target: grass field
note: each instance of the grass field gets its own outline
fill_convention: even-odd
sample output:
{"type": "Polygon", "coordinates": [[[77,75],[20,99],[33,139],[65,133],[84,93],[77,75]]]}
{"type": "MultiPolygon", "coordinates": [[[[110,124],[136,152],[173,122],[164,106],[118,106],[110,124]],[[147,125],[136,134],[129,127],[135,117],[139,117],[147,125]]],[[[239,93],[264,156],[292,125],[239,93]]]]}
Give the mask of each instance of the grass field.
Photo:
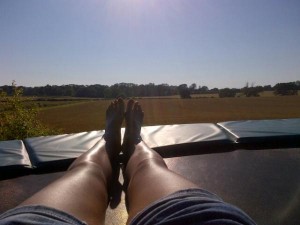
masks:
{"type": "MultiPolygon", "coordinates": [[[[34,97],[21,97],[21,100],[23,100],[24,105],[30,107],[33,105],[34,105],[40,108],[40,110],[44,110],[45,108],[52,107],[50,108],[56,107],[60,107],[65,106],[69,104],[76,104],[84,102],[91,101],[95,100],[96,99],[79,98],[65,97],[61,98],[55,97],[38,97],[40,98],[34,97]]],[[[0,101],[0,112],[3,111],[7,110],[5,106],[5,102],[4,101],[0,101]]]]}
{"type": "MultiPolygon", "coordinates": [[[[190,123],[217,122],[235,120],[262,119],[300,118],[300,96],[280,96],[276,97],[239,98],[208,98],[186,99],[171,98],[169,99],[139,99],[145,113],[144,125],[183,124],[190,123]]],[[[50,127],[61,128],[63,133],[68,133],[104,129],[105,127],[105,111],[110,101],[108,100],[100,100],[96,101],[85,101],[74,104],[70,104],[52,108],[46,108],[40,112],[40,117],[41,121],[50,127]]]]}

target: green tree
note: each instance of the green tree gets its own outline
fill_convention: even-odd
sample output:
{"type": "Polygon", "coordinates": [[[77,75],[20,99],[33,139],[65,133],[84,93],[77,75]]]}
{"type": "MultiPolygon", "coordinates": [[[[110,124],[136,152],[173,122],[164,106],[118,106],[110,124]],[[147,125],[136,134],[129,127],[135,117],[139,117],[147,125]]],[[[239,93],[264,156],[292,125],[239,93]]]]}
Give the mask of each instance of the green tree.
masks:
{"type": "Polygon", "coordinates": [[[288,83],[279,83],[274,86],[274,94],[277,95],[297,95],[298,93],[298,91],[299,87],[298,87],[296,82],[290,82],[288,83]]]}
{"type": "Polygon", "coordinates": [[[29,137],[46,135],[50,135],[59,132],[48,128],[41,124],[41,123],[37,118],[38,113],[38,109],[34,104],[28,105],[28,98],[22,97],[23,92],[22,88],[16,86],[15,80],[12,83],[12,96],[8,96],[6,92],[1,91],[0,96],[1,100],[0,123],[0,140],[6,140],[23,139],[29,137]]]}
{"type": "Polygon", "coordinates": [[[179,94],[182,99],[187,99],[191,98],[190,91],[187,85],[188,84],[182,84],[178,86],[178,90],[179,94]]]}
{"type": "Polygon", "coordinates": [[[255,87],[253,82],[250,87],[248,82],[247,82],[244,88],[241,89],[242,93],[247,97],[257,97],[261,96],[258,94],[263,91],[263,88],[258,86],[256,87],[255,87]]]}
{"type": "Polygon", "coordinates": [[[190,92],[193,94],[195,94],[197,86],[196,83],[192,83],[189,87],[190,92]]]}
{"type": "Polygon", "coordinates": [[[225,89],[220,89],[219,92],[219,96],[220,98],[229,97],[235,97],[237,92],[238,92],[237,89],[223,88],[225,89]]]}

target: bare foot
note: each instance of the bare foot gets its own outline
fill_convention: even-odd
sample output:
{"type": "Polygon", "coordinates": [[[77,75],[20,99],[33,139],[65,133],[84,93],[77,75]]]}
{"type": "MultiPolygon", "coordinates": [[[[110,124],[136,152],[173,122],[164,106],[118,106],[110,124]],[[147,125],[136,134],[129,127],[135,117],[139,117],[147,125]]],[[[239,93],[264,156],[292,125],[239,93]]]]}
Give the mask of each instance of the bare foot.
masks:
{"type": "Polygon", "coordinates": [[[124,115],[124,103],[123,99],[119,98],[119,99],[113,101],[109,106],[106,111],[106,125],[105,132],[104,136],[103,136],[106,142],[106,149],[112,164],[113,164],[113,162],[118,156],[121,150],[121,126],[123,121],[124,115]]]}
{"type": "Polygon", "coordinates": [[[131,156],[134,150],[134,146],[140,142],[142,140],[140,135],[141,131],[141,126],[143,121],[144,113],[141,108],[141,107],[138,102],[137,102],[133,100],[131,98],[127,104],[127,106],[125,114],[125,123],[126,127],[124,137],[123,148],[123,152],[125,159],[125,163],[124,161],[125,165],[131,156]]]}

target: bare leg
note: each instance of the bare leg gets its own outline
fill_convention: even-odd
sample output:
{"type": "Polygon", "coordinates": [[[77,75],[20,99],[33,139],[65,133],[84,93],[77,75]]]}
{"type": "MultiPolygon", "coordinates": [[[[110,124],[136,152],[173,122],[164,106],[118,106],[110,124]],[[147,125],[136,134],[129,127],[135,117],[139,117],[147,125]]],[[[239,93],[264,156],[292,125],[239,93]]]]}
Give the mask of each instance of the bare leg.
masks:
{"type": "Polygon", "coordinates": [[[104,224],[105,214],[109,198],[108,194],[109,186],[112,176],[113,170],[112,166],[117,158],[121,149],[120,130],[124,113],[124,104],[123,100],[119,99],[110,104],[106,113],[106,127],[104,139],[102,138],[95,146],[75,160],[73,164],[69,168],[66,174],[61,178],[46,187],[25,201],[20,205],[34,205],[38,204],[58,209],[64,211],[89,224],[104,224]]]}
{"type": "Polygon", "coordinates": [[[126,129],[123,146],[123,151],[125,156],[125,160],[127,160],[125,172],[125,178],[128,184],[127,193],[129,217],[128,223],[133,219],[135,215],[151,203],[161,198],[183,189],[193,188],[197,188],[198,186],[190,181],[168,169],[162,157],[157,153],[148,147],[140,138],[140,131],[143,118],[143,112],[140,105],[132,100],[130,100],[127,105],[125,117],[126,125],[126,129]]]}

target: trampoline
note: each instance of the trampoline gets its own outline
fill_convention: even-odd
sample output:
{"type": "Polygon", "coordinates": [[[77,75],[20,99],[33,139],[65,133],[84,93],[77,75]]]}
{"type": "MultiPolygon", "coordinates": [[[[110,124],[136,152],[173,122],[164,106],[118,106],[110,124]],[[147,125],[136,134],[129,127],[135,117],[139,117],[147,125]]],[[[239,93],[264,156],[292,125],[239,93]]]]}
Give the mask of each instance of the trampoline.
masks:
{"type": "MultiPolygon", "coordinates": [[[[162,155],[170,169],[186,177],[206,189],[217,194],[226,201],[238,206],[245,211],[259,224],[268,224],[272,225],[281,224],[291,225],[300,224],[300,119],[286,119],[282,120],[264,120],[232,121],[216,123],[207,123],[155,126],[142,127],[142,137],[148,145],[162,155]]],[[[66,134],[53,136],[29,138],[24,140],[17,140],[0,142],[0,192],[1,196],[0,213],[12,208],[54,180],[63,175],[70,164],[74,159],[94,145],[102,136],[105,131],[93,131],[73,134],[66,134]]],[[[114,198],[107,211],[106,224],[125,224],[127,217],[124,194],[120,185],[114,191],[114,198]]],[[[120,174],[119,180],[121,184],[123,179],[120,174]]]]}

